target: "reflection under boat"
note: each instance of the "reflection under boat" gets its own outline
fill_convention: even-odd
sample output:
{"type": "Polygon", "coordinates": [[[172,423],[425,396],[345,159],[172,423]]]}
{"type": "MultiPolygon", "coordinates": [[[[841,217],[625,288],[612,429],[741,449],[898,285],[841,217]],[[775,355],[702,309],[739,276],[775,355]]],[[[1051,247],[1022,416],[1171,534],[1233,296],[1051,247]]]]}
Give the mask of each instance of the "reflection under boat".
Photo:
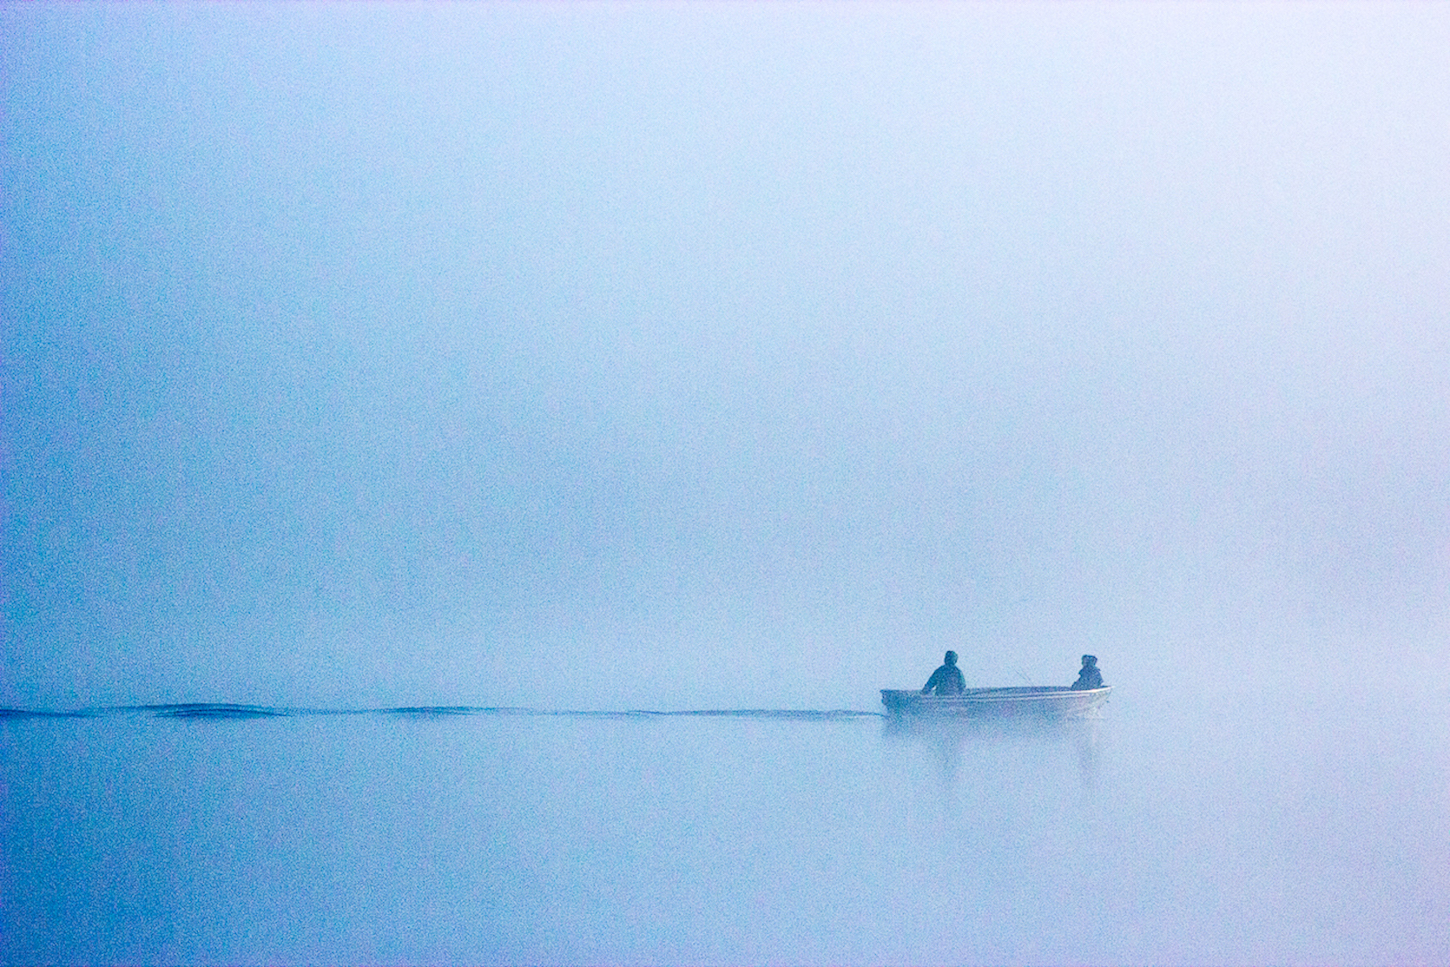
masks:
{"type": "Polygon", "coordinates": [[[899,747],[924,747],[934,752],[946,783],[954,785],[966,759],[990,748],[1027,750],[1056,748],[1073,750],[1082,787],[1086,792],[1096,788],[1100,766],[1100,730],[1104,723],[1100,711],[1074,715],[1033,715],[887,714],[882,719],[882,735],[890,743],[899,747]]]}

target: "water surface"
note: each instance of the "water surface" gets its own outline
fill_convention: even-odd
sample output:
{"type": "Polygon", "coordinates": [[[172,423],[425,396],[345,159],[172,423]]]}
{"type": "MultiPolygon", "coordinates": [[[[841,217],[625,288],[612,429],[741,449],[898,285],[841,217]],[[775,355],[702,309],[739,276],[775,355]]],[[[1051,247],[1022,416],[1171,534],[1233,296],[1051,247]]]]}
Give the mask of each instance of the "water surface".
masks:
{"type": "Polygon", "coordinates": [[[1054,724],[966,722],[910,726],[869,713],[740,711],[731,714],[553,713],[516,709],[412,708],[347,711],[196,705],[93,710],[74,717],[9,714],[0,725],[4,759],[6,961],[695,963],[1434,962],[1450,958],[1450,839],[1446,725],[1422,708],[1363,695],[1339,704],[1232,699],[1204,720],[1119,693],[1098,718],[1054,724]]]}

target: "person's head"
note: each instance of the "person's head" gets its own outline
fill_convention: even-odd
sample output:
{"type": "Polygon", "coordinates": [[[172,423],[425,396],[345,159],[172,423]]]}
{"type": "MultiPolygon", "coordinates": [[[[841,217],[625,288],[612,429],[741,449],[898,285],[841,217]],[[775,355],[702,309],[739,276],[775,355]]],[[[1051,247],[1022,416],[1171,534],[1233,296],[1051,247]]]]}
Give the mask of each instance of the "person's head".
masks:
{"type": "Polygon", "coordinates": [[[945,664],[953,666],[956,665],[958,657],[955,652],[950,650],[945,653],[944,659],[945,664]]]}
{"type": "Polygon", "coordinates": [[[1082,655],[1082,664],[1084,668],[1094,667],[1097,661],[1096,657],[1092,655],[1082,655]]]}

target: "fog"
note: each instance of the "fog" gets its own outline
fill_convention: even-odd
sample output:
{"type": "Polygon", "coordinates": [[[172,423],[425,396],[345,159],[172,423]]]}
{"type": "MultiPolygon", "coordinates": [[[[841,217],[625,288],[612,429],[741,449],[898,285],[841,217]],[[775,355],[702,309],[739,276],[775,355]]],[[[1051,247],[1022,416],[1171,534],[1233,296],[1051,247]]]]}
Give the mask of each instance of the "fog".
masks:
{"type": "MultiPolygon", "coordinates": [[[[1286,763],[1350,758],[1374,829],[1448,827],[1444,705],[1450,592],[1450,13],[1440,5],[1036,4],[440,4],[0,6],[4,544],[0,706],[52,710],[169,702],[243,702],[272,707],[517,706],[548,710],[879,709],[877,689],[918,686],[950,647],[972,685],[1067,684],[1090,651],[1117,690],[1102,725],[1130,786],[1193,802],[1205,760],[1234,804],[1286,763]],[[1411,733],[1423,757],[1375,759],[1411,733]],[[1155,759],[1150,734],[1185,756],[1155,759]]],[[[1133,945],[1027,947],[1011,927],[970,959],[1244,960],[1445,958],[1447,918],[1374,877],[1420,934],[1404,946],[1175,946],[1150,929],[1133,945]]],[[[406,959],[442,951],[460,959],[813,961],[808,943],[709,945],[685,927],[657,946],[462,946],[338,947],[406,959]]],[[[894,945],[875,927],[848,943],[820,927],[821,950],[847,961],[954,960],[951,945],[894,945]]],[[[7,725],[12,761],[35,762],[52,729],[95,728],[96,749],[123,740],[96,722],[7,725]]],[[[1177,812],[1146,806],[1102,820],[1115,836],[1143,821],[1166,843],[1177,812]]],[[[1347,814],[1302,813],[1309,831],[1351,836],[1347,814]]],[[[1423,869],[1450,869],[1444,835],[1416,846],[1423,869]]],[[[1296,886],[1322,899],[1327,877],[1311,871],[1296,886]]],[[[235,960],[266,959],[268,948],[232,947],[235,960]]],[[[897,749],[863,724],[868,749],[897,749]]],[[[1133,867],[1129,892],[1157,889],[1133,867]]]]}

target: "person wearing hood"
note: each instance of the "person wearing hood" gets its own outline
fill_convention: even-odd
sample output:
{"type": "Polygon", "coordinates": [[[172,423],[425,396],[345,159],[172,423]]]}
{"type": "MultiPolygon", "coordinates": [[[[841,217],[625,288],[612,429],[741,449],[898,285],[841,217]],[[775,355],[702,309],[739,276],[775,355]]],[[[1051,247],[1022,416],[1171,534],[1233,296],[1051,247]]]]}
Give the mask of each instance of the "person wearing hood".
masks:
{"type": "Polygon", "coordinates": [[[1086,690],[1100,688],[1103,684],[1103,679],[1100,670],[1096,667],[1097,657],[1090,655],[1082,655],[1082,667],[1078,677],[1070,688],[1074,690],[1086,690]]]}
{"type": "Polygon", "coordinates": [[[965,689],[964,678],[961,671],[956,667],[957,655],[954,651],[946,651],[944,658],[944,664],[934,671],[922,690],[922,694],[934,694],[939,697],[961,694],[965,689]]]}

